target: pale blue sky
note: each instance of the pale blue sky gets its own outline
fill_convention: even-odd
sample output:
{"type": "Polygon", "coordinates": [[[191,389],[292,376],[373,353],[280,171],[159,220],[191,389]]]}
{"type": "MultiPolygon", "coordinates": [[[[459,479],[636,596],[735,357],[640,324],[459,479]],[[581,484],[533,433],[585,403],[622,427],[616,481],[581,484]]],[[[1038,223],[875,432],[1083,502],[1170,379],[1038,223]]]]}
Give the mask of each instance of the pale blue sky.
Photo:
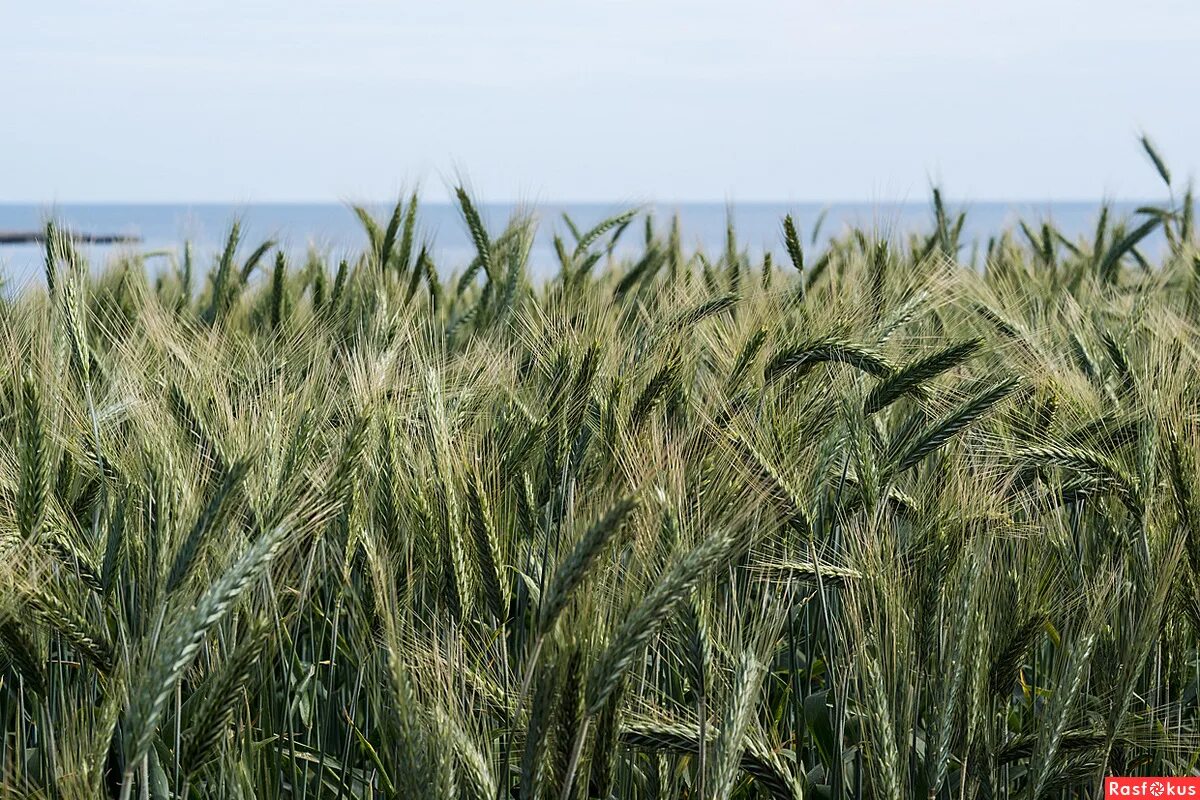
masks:
{"type": "Polygon", "coordinates": [[[1160,186],[1135,141],[1140,129],[1150,131],[1182,179],[1200,166],[1200,2],[1083,0],[826,0],[822,2],[666,0],[572,2],[567,0],[264,2],[6,1],[0,7],[0,201],[233,201],[381,199],[418,180],[433,201],[460,172],[486,200],[857,200],[924,199],[930,178],[940,179],[951,196],[979,199],[1085,199],[1157,196],[1160,186]]]}

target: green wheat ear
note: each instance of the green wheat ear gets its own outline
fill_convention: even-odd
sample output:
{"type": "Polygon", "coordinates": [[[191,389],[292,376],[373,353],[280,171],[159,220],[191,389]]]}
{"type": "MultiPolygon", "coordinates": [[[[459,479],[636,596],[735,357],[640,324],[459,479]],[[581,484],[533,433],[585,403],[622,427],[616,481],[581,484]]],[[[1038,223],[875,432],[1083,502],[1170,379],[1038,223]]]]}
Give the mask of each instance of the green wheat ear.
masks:
{"type": "Polygon", "coordinates": [[[404,280],[410,271],[413,260],[413,249],[415,241],[419,201],[418,195],[415,190],[411,195],[405,209],[404,221],[398,251],[395,255],[396,271],[400,280],[404,280]]]}
{"type": "Polygon", "coordinates": [[[463,187],[459,185],[455,192],[462,214],[476,249],[476,255],[479,266],[487,277],[489,282],[496,278],[492,264],[492,243],[481,218],[471,198],[463,187]]]}
{"type": "Polygon", "coordinates": [[[22,624],[10,612],[4,611],[0,613],[0,647],[7,666],[12,669],[30,691],[39,696],[44,696],[46,692],[46,675],[44,669],[44,660],[22,624]]]}
{"type": "Polygon", "coordinates": [[[210,297],[209,304],[202,317],[212,325],[226,310],[232,301],[231,296],[236,253],[241,240],[241,221],[235,221],[231,226],[222,252],[210,281],[210,297]]]}
{"type": "Polygon", "coordinates": [[[864,404],[863,413],[868,416],[883,409],[904,395],[919,391],[926,382],[960,365],[973,356],[979,350],[981,343],[977,338],[952,345],[936,353],[902,367],[874,388],[864,404]]]}
{"type": "Polygon", "coordinates": [[[903,472],[914,467],[930,454],[937,450],[1010,394],[1018,385],[1017,379],[1007,379],[985,389],[975,396],[965,401],[943,417],[933,422],[909,441],[893,443],[896,449],[894,461],[898,472],[903,472]]]}
{"type": "Polygon", "coordinates": [[[189,721],[184,731],[179,759],[185,774],[192,774],[217,755],[217,751],[226,735],[245,691],[249,690],[255,678],[257,662],[264,654],[268,641],[269,628],[260,622],[253,624],[245,639],[236,646],[218,668],[204,683],[200,704],[189,716],[189,721]]]}
{"type": "Polygon", "coordinates": [[[49,489],[48,482],[48,448],[39,389],[32,376],[26,373],[21,382],[21,400],[19,474],[16,507],[16,518],[18,529],[24,538],[31,540],[39,535],[44,518],[49,489]]]}
{"type": "Polygon", "coordinates": [[[598,714],[634,663],[657,633],[681,604],[687,600],[692,589],[705,574],[727,560],[736,552],[739,544],[747,547],[748,543],[728,531],[711,536],[687,553],[667,571],[659,582],[626,618],[603,653],[596,661],[588,680],[587,711],[589,715],[598,714]]]}
{"type": "Polygon", "coordinates": [[[545,593],[540,614],[539,629],[543,635],[552,628],[573,594],[582,583],[601,554],[618,534],[626,520],[637,507],[637,502],[631,498],[623,498],[609,508],[607,512],[590,527],[559,566],[545,593]]]}
{"type": "Polygon", "coordinates": [[[88,660],[100,673],[108,673],[114,668],[114,646],[108,641],[105,633],[95,630],[89,621],[52,594],[36,590],[30,598],[30,607],[34,614],[53,630],[79,654],[88,660]]]}
{"type": "Polygon", "coordinates": [[[746,744],[747,731],[754,709],[754,704],[766,671],[750,653],[744,653],[739,660],[727,704],[721,716],[722,721],[714,747],[710,770],[706,781],[712,792],[712,797],[724,800],[730,797],[746,744]]]}
{"type": "Polygon", "coordinates": [[[670,388],[678,381],[680,368],[676,363],[669,363],[661,368],[651,377],[635,400],[629,412],[628,427],[633,430],[637,430],[647,421],[654,410],[665,398],[670,388]]]}
{"type": "Polygon", "coordinates": [[[789,214],[784,217],[783,226],[784,242],[789,257],[797,273],[801,275],[804,273],[804,257],[802,245],[792,216],[789,214]]]}
{"type": "Polygon", "coordinates": [[[635,208],[614,215],[603,220],[587,231],[576,235],[577,242],[572,258],[577,261],[588,249],[593,243],[610,230],[621,228],[632,220],[640,211],[635,208]]]}
{"type": "Polygon", "coordinates": [[[476,472],[468,485],[468,502],[472,538],[475,545],[477,566],[481,579],[485,605],[497,623],[503,623],[508,617],[508,588],[502,577],[502,561],[488,501],[480,478],[476,472]]]}
{"type": "Polygon", "coordinates": [[[1170,172],[1166,165],[1165,161],[1160,154],[1157,148],[1148,135],[1143,133],[1140,137],[1140,142],[1145,152],[1150,159],[1159,175],[1168,188],[1171,184],[1171,177],[1170,172]]]}
{"type": "Polygon", "coordinates": [[[272,331],[278,331],[283,322],[286,302],[287,270],[286,259],[283,252],[279,251],[276,256],[271,283],[270,310],[270,326],[272,331]]]}
{"type": "Polygon", "coordinates": [[[184,613],[167,629],[164,638],[158,642],[148,669],[131,688],[125,742],[130,764],[137,764],[149,750],[173,689],[197,655],[209,630],[224,617],[239,598],[254,582],[274,556],[283,541],[285,529],[277,528],[258,538],[204,593],[193,607],[184,613]]]}

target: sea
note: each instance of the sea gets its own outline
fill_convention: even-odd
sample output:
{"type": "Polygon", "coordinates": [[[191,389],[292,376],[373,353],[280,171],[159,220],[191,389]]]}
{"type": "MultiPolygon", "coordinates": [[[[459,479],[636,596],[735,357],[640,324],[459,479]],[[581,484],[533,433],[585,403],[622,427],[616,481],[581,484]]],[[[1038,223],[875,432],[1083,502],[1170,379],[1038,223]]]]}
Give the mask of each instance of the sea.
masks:
{"type": "MultiPolygon", "coordinates": [[[[0,204],[0,233],[41,230],[48,219],[81,234],[139,236],[138,244],[81,246],[93,269],[122,253],[141,252],[149,269],[161,269],[179,261],[185,242],[190,243],[197,268],[207,269],[219,255],[233,221],[240,220],[243,254],[267,239],[276,240],[290,259],[303,259],[314,248],[335,263],[342,257],[352,258],[366,247],[366,232],[349,205],[336,203],[274,204],[0,204]]],[[[650,215],[658,232],[665,233],[673,216],[679,216],[683,245],[716,255],[724,252],[727,223],[732,218],[739,248],[747,248],[755,259],[768,251],[782,255],[781,221],[786,213],[794,216],[806,247],[818,246],[852,226],[865,228],[883,236],[902,237],[910,232],[932,230],[933,213],[929,202],[896,203],[694,203],[641,205],[642,215],[629,226],[614,251],[619,255],[638,251],[644,236],[644,217],[650,215]]],[[[1099,212],[1100,202],[979,202],[947,205],[950,212],[966,211],[963,239],[968,243],[981,243],[1022,219],[1033,225],[1050,219],[1067,238],[1092,237],[1099,212]]],[[[514,213],[533,213],[540,222],[529,262],[535,278],[553,274],[558,268],[552,239],[555,233],[572,242],[564,214],[581,230],[632,206],[606,203],[517,205],[496,203],[480,205],[480,213],[490,230],[499,231],[514,213]]],[[[473,244],[457,205],[431,203],[420,206],[418,230],[440,272],[447,274],[463,269],[474,256],[473,244]]],[[[43,280],[43,247],[37,244],[0,245],[0,279],[8,290],[43,280]]],[[[1115,216],[1132,215],[1145,202],[1111,202],[1115,216]]],[[[380,204],[369,208],[379,217],[386,217],[390,209],[380,204]]],[[[1162,243],[1146,242],[1148,254],[1162,243]]]]}

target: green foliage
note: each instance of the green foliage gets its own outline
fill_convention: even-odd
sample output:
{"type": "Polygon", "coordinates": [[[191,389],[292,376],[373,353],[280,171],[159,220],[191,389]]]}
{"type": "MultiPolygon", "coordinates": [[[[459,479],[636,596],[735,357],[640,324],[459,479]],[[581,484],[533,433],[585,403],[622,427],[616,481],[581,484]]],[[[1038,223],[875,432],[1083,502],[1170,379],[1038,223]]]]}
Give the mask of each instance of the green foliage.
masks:
{"type": "Polygon", "coordinates": [[[205,283],[189,249],[182,265],[148,277],[133,259],[90,271],[58,226],[48,226],[47,284],[9,297],[0,318],[0,767],[0,797],[565,798],[704,800],[1093,796],[1103,774],[1190,774],[1200,762],[1200,518],[1195,477],[1200,447],[1200,283],[1190,195],[1125,219],[1102,207],[1093,239],[1070,242],[1043,220],[995,235],[980,268],[961,263],[963,217],[935,193],[930,229],[899,241],[852,229],[819,246],[786,218],[776,248],[796,269],[758,271],[730,226],[721,254],[686,252],[677,220],[661,227],[634,210],[585,226],[568,220],[555,265],[530,264],[535,221],[521,215],[492,230],[463,190],[458,203],[477,252],[456,273],[433,264],[413,194],[378,220],[360,207],[365,251],[336,263],[316,254],[294,265],[268,241],[241,259],[235,224],[205,283]],[[624,257],[612,245],[630,227],[642,249],[624,257]]]}

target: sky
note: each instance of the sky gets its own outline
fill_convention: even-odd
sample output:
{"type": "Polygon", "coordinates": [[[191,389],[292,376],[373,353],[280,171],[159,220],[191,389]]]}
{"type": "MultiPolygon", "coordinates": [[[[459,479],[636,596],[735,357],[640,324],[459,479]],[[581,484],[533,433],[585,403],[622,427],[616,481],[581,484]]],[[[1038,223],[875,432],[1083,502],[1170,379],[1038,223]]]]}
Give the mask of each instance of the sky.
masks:
{"type": "Polygon", "coordinates": [[[1161,197],[1162,187],[1136,140],[1148,131],[1182,183],[1200,167],[1200,2],[1187,1],[1039,0],[609,0],[532,0],[141,2],[0,0],[0,202],[230,202],[383,200],[417,184],[435,202],[461,177],[487,201],[876,201],[923,199],[934,181],[951,196],[979,200],[1085,200],[1161,197]]]}

